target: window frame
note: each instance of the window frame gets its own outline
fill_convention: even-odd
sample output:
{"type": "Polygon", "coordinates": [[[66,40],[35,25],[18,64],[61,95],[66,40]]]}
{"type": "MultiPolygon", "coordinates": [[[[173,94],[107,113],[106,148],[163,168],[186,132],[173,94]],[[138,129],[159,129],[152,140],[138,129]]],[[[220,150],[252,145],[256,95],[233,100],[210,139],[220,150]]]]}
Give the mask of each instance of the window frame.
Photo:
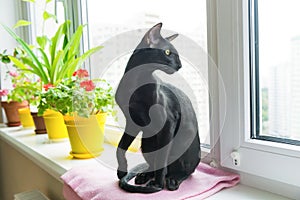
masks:
{"type": "Polygon", "coordinates": [[[295,174],[300,166],[300,147],[292,145],[254,139],[251,138],[251,125],[250,78],[250,67],[251,60],[250,51],[250,42],[251,36],[248,24],[249,0],[233,1],[235,0],[227,0],[225,1],[217,1],[217,5],[218,15],[217,19],[218,23],[218,57],[219,68],[226,90],[226,103],[225,108],[220,107],[220,112],[227,109],[228,113],[222,113],[226,116],[224,125],[220,134],[220,165],[237,171],[265,178],[294,186],[299,188],[300,180],[295,174]],[[233,152],[237,152],[240,157],[240,166],[235,166],[231,154],[233,152]]]}

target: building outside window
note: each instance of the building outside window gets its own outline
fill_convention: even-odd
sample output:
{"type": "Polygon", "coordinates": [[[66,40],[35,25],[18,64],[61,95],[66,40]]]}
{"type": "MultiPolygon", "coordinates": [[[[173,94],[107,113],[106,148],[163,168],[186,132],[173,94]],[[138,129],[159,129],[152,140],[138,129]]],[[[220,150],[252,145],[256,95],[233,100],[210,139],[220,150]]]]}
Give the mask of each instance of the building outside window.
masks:
{"type": "Polygon", "coordinates": [[[283,4],[279,1],[259,0],[255,0],[253,6],[254,34],[254,38],[256,46],[253,54],[254,58],[253,67],[255,68],[256,76],[257,95],[256,98],[260,100],[256,103],[258,113],[255,117],[259,118],[255,137],[267,139],[290,143],[297,143],[300,139],[300,93],[299,86],[300,74],[299,70],[300,64],[300,27],[293,25],[298,23],[300,16],[297,10],[300,6],[299,1],[289,0],[283,4]],[[269,7],[272,2],[272,9],[269,7]],[[279,12],[283,14],[278,15],[279,12]]]}

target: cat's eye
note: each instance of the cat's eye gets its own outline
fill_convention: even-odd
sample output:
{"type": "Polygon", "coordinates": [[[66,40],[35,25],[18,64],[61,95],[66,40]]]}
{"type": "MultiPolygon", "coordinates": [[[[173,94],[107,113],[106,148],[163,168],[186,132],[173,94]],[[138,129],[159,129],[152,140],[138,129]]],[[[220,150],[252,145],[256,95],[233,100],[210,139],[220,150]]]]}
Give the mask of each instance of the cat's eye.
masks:
{"type": "Polygon", "coordinates": [[[171,53],[169,49],[167,49],[166,51],[165,49],[165,54],[167,55],[171,55],[169,54],[171,53]]]}

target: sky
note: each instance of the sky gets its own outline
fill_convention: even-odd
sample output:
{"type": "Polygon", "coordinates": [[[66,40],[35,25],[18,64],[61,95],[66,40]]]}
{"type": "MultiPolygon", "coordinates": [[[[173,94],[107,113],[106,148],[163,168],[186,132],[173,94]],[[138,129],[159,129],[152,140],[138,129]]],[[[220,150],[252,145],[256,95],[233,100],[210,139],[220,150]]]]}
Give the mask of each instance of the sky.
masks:
{"type": "Polygon", "coordinates": [[[268,84],[269,73],[273,66],[283,64],[288,62],[290,58],[291,54],[291,38],[296,36],[300,36],[300,0],[259,0],[258,4],[259,10],[259,38],[260,60],[260,66],[262,78],[262,82],[263,86],[267,86],[268,84]]]}

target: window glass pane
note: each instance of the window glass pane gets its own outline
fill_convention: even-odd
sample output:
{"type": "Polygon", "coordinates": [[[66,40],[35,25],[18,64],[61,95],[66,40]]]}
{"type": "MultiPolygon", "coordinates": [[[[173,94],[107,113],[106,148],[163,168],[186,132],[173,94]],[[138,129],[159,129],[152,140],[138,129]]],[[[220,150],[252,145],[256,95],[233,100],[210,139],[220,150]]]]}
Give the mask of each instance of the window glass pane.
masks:
{"type": "Polygon", "coordinates": [[[300,140],[300,28],[299,24],[300,16],[300,1],[296,0],[287,0],[283,1],[277,0],[257,0],[258,34],[257,36],[259,53],[257,52],[256,58],[258,62],[260,87],[260,109],[261,127],[260,136],[269,136],[286,139],[296,140],[300,140]]]}
{"type": "MultiPolygon", "coordinates": [[[[52,19],[48,19],[44,24],[43,21],[43,13],[46,7],[46,11],[51,14],[55,14],[55,1],[53,0],[46,4],[46,0],[38,0],[33,3],[28,3],[30,10],[29,14],[31,23],[30,28],[32,29],[25,29],[26,31],[28,30],[32,31],[29,34],[30,39],[30,44],[37,45],[36,38],[37,36],[46,35],[50,38],[53,37],[60,23],[64,22],[65,18],[64,11],[64,7],[63,2],[57,2],[57,8],[56,6],[57,12],[57,23],[56,21],[52,19]]],[[[12,89],[14,87],[13,86],[10,79],[5,76],[2,76],[2,85],[5,85],[8,89],[12,89]]],[[[3,73],[1,74],[6,74],[7,69],[1,72],[3,73]]],[[[14,23],[18,22],[16,21],[24,18],[21,17],[17,19],[14,23]]],[[[25,35],[20,35],[23,39],[25,35]]],[[[13,53],[13,50],[7,52],[13,53]]],[[[12,68],[13,72],[16,69],[12,68]]],[[[27,40],[28,38],[25,37],[27,40]]]]}
{"type": "MultiPolygon", "coordinates": [[[[130,31],[138,29],[145,30],[150,28],[158,22],[163,22],[163,29],[171,30],[183,35],[195,41],[198,45],[202,47],[203,51],[207,52],[207,33],[206,0],[196,0],[178,1],[166,0],[162,1],[156,0],[134,0],[130,1],[114,0],[108,1],[88,0],[87,3],[89,31],[90,45],[92,47],[103,43],[117,35],[130,31]]],[[[203,143],[209,144],[209,103],[208,86],[206,82],[207,78],[207,68],[206,71],[205,78],[197,76],[195,69],[186,59],[181,57],[183,67],[178,71],[181,75],[189,84],[192,89],[197,101],[197,112],[201,139],[203,143]]],[[[113,58],[108,68],[105,72],[102,77],[109,81],[115,89],[124,73],[127,62],[132,51],[126,53],[118,52],[122,47],[121,43],[113,53],[119,56],[113,58]]],[[[102,67],[99,64],[102,57],[92,56],[91,63],[92,72],[102,67]]],[[[136,38],[136,45],[140,42],[141,38],[136,38]]],[[[207,66],[207,63],[203,66],[207,66]]]]}
{"type": "MultiPolygon", "coordinates": [[[[32,19],[33,29],[33,37],[31,38],[36,38],[36,36],[46,35],[50,38],[52,38],[57,30],[57,29],[61,23],[63,23],[65,19],[65,15],[63,2],[59,1],[57,1],[56,6],[56,13],[55,12],[55,1],[50,1],[50,2],[46,4],[46,1],[36,1],[33,5],[32,19]],[[48,13],[52,14],[56,14],[57,22],[51,18],[45,21],[43,19],[43,13],[45,9],[45,7],[48,13]]],[[[33,42],[36,43],[35,39],[33,42]]]]}

